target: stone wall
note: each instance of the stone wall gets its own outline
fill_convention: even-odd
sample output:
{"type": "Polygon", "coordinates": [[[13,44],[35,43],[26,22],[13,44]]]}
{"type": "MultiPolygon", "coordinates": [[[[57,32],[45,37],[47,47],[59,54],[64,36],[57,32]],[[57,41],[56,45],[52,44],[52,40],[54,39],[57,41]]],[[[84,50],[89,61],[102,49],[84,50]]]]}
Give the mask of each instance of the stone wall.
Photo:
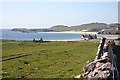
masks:
{"type": "MultiPolygon", "coordinates": [[[[96,56],[94,61],[86,65],[83,70],[83,78],[86,78],[91,80],[95,79],[93,80],[106,79],[115,80],[119,80],[119,73],[117,68],[116,55],[115,56],[113,47],[115,44],[115,43],[112,39],[112,41],[105,42],[106,40],[106,38],[102,38],[98,47],[98,52],[97,50],[96,56]]],[[[77,76],[74,78],[80,78],[80,75],[79,77],[77,76]]]]}

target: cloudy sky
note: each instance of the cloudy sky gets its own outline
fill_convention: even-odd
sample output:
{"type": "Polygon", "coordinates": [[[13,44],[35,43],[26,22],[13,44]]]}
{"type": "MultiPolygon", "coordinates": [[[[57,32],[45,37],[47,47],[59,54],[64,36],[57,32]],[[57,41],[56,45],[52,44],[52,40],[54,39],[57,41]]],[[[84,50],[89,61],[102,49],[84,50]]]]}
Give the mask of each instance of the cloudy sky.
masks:
{"type": "Polygon", "coordinates": [[[118,2],[2,2],[2,7],[1,5],[2,11],[1,10],[2,16],[2,28],[14,28],[18,27],[25,28],[41,28],[45,27],[46,28],[50,27],[54,25],[68,25],[66,26],[78,25],[86,23],[95,22],[113,23],[118,22],[118,2]]]}

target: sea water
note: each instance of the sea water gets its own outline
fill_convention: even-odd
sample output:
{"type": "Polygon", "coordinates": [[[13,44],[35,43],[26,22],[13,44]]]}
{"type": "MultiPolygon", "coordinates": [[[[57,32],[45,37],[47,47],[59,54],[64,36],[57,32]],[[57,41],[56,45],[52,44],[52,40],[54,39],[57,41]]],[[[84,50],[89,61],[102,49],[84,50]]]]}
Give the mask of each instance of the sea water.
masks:
{"type": "MultiPolygon", "coordinates": [[[[0,31],[2,35],[0,35],[0,39],[7,40],[22,40],[22,41],[26,40],[30,41],[34,39],[39,40],[41,39],[41,36],[43,40],[46,41],[80,41],[80,39],[82,35],[83,34],[78,33],[74,33],[70,32],[72,33],[62,32],[33,32],[25,33],[18,31],[13,31],[10,29],[0,29],[0,31]]],[[[96,36],[99,37],[99,38],[103,36],[99,34],[96,36]]]]}

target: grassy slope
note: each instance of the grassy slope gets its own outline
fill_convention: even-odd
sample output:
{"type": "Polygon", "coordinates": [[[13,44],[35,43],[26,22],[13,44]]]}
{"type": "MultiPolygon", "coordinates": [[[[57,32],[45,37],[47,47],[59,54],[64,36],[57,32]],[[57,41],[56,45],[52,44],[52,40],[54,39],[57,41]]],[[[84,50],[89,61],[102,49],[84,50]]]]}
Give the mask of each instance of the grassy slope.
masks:
{"type": "Polygon", "coordinates": [[[49,42],[43,43],[25,42],[7,41],[3,41],[2,44],[2,50],[3,60],[11,57],[13,57],[9,55],[26,54],[32,54],[32,55],[24,57],[18,58],[12,60],[4,61],[2,65],[3,67],[3,78],[19,78],[23,77],[28,78],[65,78],[71,78],[82,73],[82,70],[88,60],[91,60],[95,58],[96,50],[97,52],[98,43],[88,42],[49,42]],[[25,62],[27,62],[30,64],[25,64],[25,62]]]}

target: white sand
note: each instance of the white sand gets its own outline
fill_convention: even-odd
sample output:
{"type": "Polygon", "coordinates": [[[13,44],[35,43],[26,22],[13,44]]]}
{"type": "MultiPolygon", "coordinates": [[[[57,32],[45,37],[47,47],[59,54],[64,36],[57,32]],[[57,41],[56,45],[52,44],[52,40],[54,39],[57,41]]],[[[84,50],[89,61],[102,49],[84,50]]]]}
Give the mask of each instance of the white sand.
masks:
{"type": "Polygon", "coordinates": [[[97,34],[97,32],[88,32],[76,31],[65,31],[63,32],[37,32],[40,33],[66,33],[79,34],[97,34]]]}
{"type": "Polygon", "coordinates": [[[63,33],[74,33],[85,34],[97,34],[97,32],[88,32],[76,31],[77,32],[73,31],[66,31],[63,33]]]}

